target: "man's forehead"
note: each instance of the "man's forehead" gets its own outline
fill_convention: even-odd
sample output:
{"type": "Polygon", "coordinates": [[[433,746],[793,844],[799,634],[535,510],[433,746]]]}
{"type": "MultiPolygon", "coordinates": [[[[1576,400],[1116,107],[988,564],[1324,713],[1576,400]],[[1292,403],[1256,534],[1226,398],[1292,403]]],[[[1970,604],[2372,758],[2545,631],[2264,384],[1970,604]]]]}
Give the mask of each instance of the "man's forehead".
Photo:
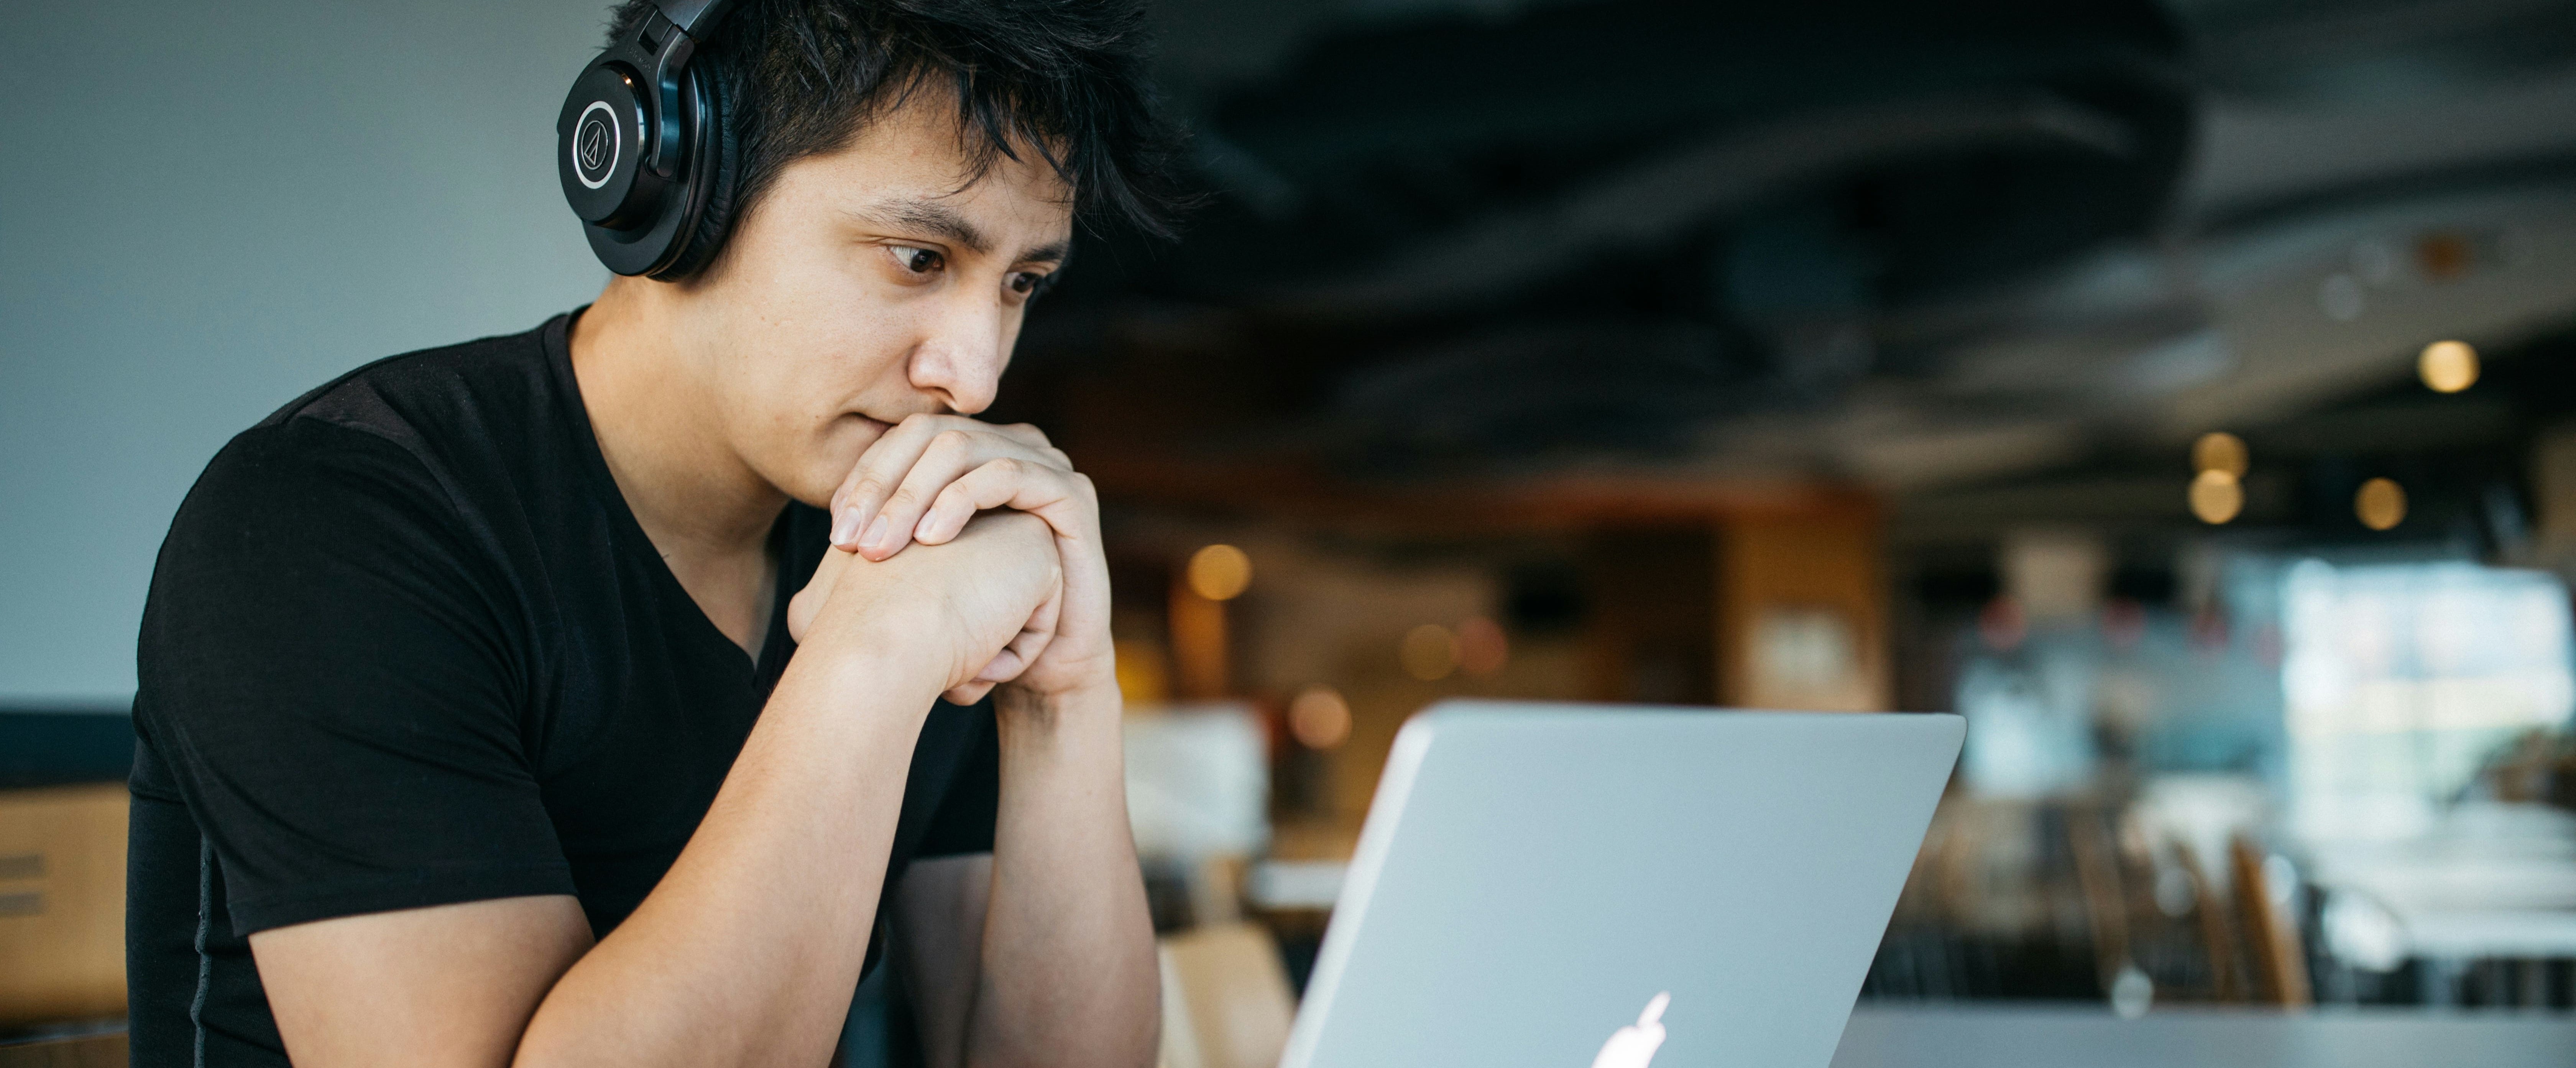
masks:
{"type": "Polygon", "coordinates": [[[1013,251],[997,246],[1060,243],[1070,237],[1074,198],[1068,185],[1041,153],[1024,144],[1008,152],[979,153],[978,132],[962,121],[949,93],[913,92],[898,106],[872,117],[845,148],[814,161],[839,171],[850,181],[833,198],[851,215],[946,238],[978,252],[1013,251]]]}

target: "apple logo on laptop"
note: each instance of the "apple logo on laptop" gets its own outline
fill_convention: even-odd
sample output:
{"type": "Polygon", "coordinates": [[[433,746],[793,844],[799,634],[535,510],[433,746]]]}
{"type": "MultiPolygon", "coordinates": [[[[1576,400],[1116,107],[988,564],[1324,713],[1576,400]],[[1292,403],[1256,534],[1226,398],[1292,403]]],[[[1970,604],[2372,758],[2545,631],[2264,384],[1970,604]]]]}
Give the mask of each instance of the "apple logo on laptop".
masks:
{"type": "Polygon", "coordinates": [[[1666,1030],[1659,1020],[1670,1002],[1670,992],[1661,992],[1651,999],[1634,1025],[1623,1026],[1611,1036],[1596,1056],[1591,1068],[1647,1068],[1666,1036],[1666,1030]]]}

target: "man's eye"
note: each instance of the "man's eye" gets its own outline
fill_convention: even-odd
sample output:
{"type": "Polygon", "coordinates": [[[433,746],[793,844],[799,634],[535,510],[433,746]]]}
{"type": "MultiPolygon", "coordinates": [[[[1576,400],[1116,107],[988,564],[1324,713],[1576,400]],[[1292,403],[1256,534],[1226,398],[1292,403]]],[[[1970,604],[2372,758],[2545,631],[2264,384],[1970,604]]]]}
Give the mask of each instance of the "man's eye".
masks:
{"type": "Polygon", "coordinates": [[[1045,276],[1034,272],[1014,272],[1008,277],[1007,284],[1014,293],[1026,295],[1034,293],[1041,288],[1045,276]]]}
{"type": "Polygon", "coordinates": [[[943,262],[941,254],[931,250],[905,246],[893,246],[891,249],[899,264],[904,270],[918,274],[925,274],[938,270],[943,262]]]}

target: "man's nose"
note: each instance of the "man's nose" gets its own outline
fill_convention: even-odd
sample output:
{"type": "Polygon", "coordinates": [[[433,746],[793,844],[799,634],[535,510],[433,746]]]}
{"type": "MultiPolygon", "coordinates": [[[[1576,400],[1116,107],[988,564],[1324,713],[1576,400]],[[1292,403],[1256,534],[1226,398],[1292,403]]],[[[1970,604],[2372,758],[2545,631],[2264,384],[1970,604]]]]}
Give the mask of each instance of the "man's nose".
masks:
{"type": "Polygon", "coordinates": [[[968,415],[979,413],[993,403],[1007,358],[1001,310],[988,303],[956,299],[939,311],[916,350],[909,371],[913,387],[940,395],[951,410],[968,415]]]}

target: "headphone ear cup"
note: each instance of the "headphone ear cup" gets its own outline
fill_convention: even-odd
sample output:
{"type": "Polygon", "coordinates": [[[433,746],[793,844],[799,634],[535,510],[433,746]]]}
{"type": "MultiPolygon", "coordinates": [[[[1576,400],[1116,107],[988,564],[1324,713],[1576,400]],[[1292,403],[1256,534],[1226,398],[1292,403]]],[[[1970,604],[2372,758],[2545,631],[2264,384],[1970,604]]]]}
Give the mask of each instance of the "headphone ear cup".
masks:
{"type": "Polygon", "coordinates": [[[710,265],[722,250],[732,226],[739,175],[738,142],[732,108],[733,95],[723,88],[724,79],[715,71],[700,67],[691,70],[708,119],[691,162],[690,192],[697,194],[692,217],[684,222],[684,247],[668,266],[651,273],[656,280],[675,281],[694,276],[710,265]]]}

